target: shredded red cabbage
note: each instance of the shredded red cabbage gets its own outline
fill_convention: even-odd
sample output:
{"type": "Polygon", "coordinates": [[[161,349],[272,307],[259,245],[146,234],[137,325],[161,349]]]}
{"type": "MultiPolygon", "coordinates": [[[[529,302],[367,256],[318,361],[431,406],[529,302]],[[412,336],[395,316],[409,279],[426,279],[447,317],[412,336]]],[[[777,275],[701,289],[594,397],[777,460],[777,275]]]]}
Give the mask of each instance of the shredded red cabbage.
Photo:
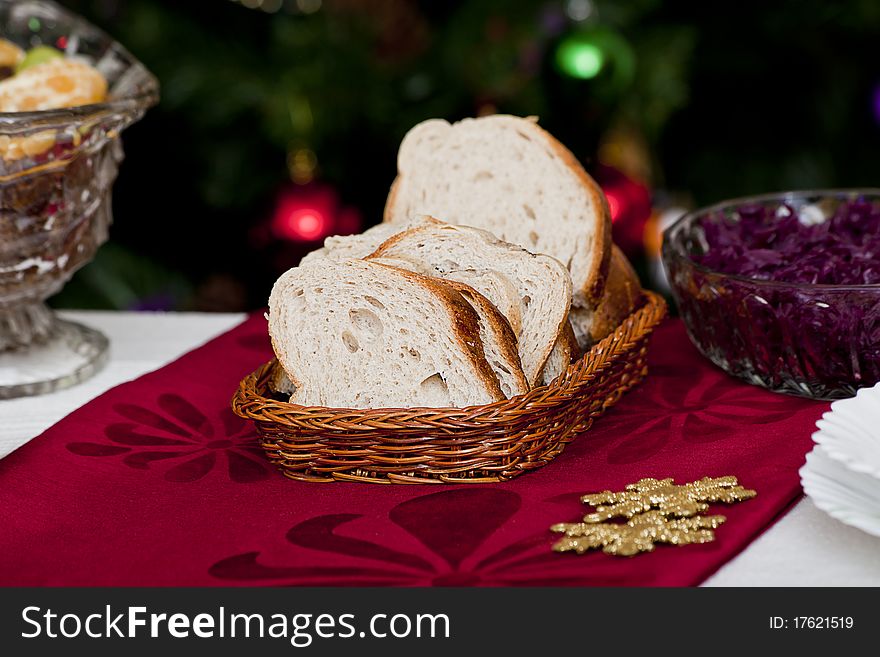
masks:
{"type": "Polygon", "coordinates": [[[700,221],[707,248],[705,254],[692,257],[696,262],[712,270],[759,279],[793,283],[855,285],[880,284],[880,206],[866,201],[857,200],[840,203],[832,216],[822,222],[819,207],[812,206],[798,210],[789,205],[769,206],[754,205],[738,208],[739,221],[723,216],[708,215],[700,221]],[[810,222],[814,216],[818,223],[810,222]]]}

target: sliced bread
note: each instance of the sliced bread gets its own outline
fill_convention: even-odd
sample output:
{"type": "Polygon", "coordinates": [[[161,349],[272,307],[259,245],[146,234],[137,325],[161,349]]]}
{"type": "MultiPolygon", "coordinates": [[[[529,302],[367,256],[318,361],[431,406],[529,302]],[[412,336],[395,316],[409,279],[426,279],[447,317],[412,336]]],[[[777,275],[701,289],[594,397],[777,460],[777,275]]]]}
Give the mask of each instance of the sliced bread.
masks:
{"type": "Polygon", "coordinates": [[[541,374],[540,385],[548,385],[567,369],[574,359],[578,357],[580,353],[574,332],[570,323],[566,321],[563,326],[563,329],[547,360],[541,374]]]}
{"type": "MultiPolygon", "coordinates": [[[[517,339],[506,317],[484,296],[468,285],[455,280],[443,279],[444,283],[457,290],[479,316],[479,333],[485,356],[493,371],[506,398],[524,394],[530,389],[521,366],[517,348],[517,339]]],[[[405,269],[411,269],[411,262],[387,258],[377,258],[370,261],[405,269]]]]}
{"type": "Polygon", "coordinates": [[[484,290],[483,294],[489,299],[506,319],[518,341],[522,328],[522,304],[516,287],[509,277],[493,269],[468,269],[448,271],[444,276],[444,280],[455,281],[468,285],[477,290],[484,290]]]}
{"type": "MultiPolygon", "coordinates": [[[[481,271],[473,270],[451,271],[444,275],[444,280],[468,283],[474,287],[485,290],[499,310],[507,319],[518,341],[522,328],[522,304],[515,285],[506,275],[490,269],[481,271]]],[[[538,384],[547,385],[568,366],[577,352],[577,344],[570,324],[566,321],[542,371],[538,384]]]]}
{"type": "Polygon", "coordinates": [[[480,336],[486,358],[493,370],[506,398],[524,394],[528,392],[530,388],[522,368],[517,347],[517,339],[508,321],[490,301],[469,285],[453,280],[446,279],[446,283],[461,294],[477,313],[480,319],[480,336]]]}
{"type": "Polygon", "coordinates": [[[595,309],[571,308],[570,320],[579,348],[583,352],[608,335],[630,314],[636,309],[642,297],[642,290],[638,276],[626,257],[615,244],[612,248],[611,260],[607,282],[602,298],[595,309]]]}
{"type": "MultiPolygon", "coordinates": [[[[402,224],[391,224],[385,223],[374,226],[360,234],[331,236],[326,238],[323,247],[304,255],[299,266],[306,266],[325,258],[336,260],[343,260],[353,258],[363,258],[371,254],[388,238],[410,228],[425,225],[443,223],[429,216],[423,216],[402,224]]],[[[447,272],[444,278],[461,282],[476,288],[493,290],[488,296],[508,321],[515,335],[519,336],[522,326],[520,303],[516,288],[510,280],[499,272],[481,267],[477,269],[454,271],[447,272]]],[[[406,265],[402,262],[398,262],[403,268],[417,271],[423,268],[416,262],[406,265]]],[[[397,255],[398,261],[405,260],[403,256],[397,255]]]]}
{"type": "Polygon", "coordinates": [[[276,356],[296,388],[289,401],[300,405],[357,408],[402,407],[455,407],[491,403],[505,397],[487,360],[480,340],[478,315],[460,293],[440,281],[382,264],[352,259],[338,262],[325,258],[311,266],[294,268],[282,275],[274,285],[269,302],[269,330],[276,356]]]}
{"type": "Polygon", "coordinates": [[[610,215],[604,195],[569,150],[537,125],[535,120],[504,115],[495,115],[461,121],[454,124],[436,119],[417,124],[404,138],[398,153],[398,175],[387,198],[384,220],[391,223],[407,222],[413,216],[428,214],[450,223],[477,226],[532,252],[551,255],[568,267],[573,283],[573,303],[575,307],[594,308],[601,296],[609,264],[611,237],[610,215]]]}
{"type": "Polygon", "coordinates": [[[268,381],[269,388],[273,391],[281,394],[289,398],[295,392],[296,387],[290,379],[283,367],[277,367],[273,372],[268,381]]]}
{"type": "MultiPolygon", "coordinates": [[[[523,249],[499,240],[493,234],[472,227],[443,224],[428,224],[411,228],[388,239],[368,258],[392,258],[405,260],[420,274],[445,278],[451,273],[473,270],[491,270],[504,276],[515,286],[520,307],[521,329],[518,339],[518,350],[523,370],[530,385],[536,386],[545,363],[565,324],[571,301],[571,281],[567,269],[555,259],[544,255],[534,255],[523,249]]],[[[498,308],[510,302],[502,296],[502,288],[472,276],[469,281],[475,289],[490,300],[498,308]]]]}
{"type": "MultiPolygon", "coordinates": [[[[517,336],[521,327],[520,301],[515,286],[502,274],[489,270],[450,271],[443,279],[461,293],[474,309],[480,318],[480,333],[487,359],[492,367],[506,397],[524,394],[529,388],[520,364],[517,349],[517,336]],[[479,286],[493,290],[493,296],[501,305],[500,309],[469,285],[478,281],[479,286]]],[[[441,223],[426,215],[405,224],[380,224],[358,235],[328,237],[323,247],[306,255],[301,262],[301,266],[308,266],[323,259],[342,260],[352,258],[360,258],[373,252],[386,238],[412,227],[441,223]]],[[[379,258],[373,261],[413,271],[417,271],[424,268],[400,256],[396,259],[379,258]]],[[[269,383],[276,391],[289,394],[293,392],[293,386],[282,372],[269,383]]]]}
{"type": "Polygon", "coordinates": [[[372,253],[383,242],[390,237],[408,228],[437,221],[428,216],[421,216],[403,225],[379,224],[368,229],[360,234],[346,235],[335,235],[327,237],[321,247],[307,254],[301,259],[300,266],[306,266],[321,259],[328,258],[335,260],[343,260],[355,258],[362,258],[372,253]]]}

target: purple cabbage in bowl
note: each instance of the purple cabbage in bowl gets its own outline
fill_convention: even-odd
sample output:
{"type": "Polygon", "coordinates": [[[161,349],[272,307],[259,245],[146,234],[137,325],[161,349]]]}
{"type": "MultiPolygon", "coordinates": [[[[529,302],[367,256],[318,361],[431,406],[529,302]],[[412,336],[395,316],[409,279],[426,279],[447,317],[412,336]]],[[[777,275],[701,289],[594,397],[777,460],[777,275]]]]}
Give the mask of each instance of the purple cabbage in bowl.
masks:
{"type": "Polygon", "coordinates": [[[831,190],[777,194],[730,201],[688,214],[676,222],[664,235],[663,261],[681,315],[693,343],[708,358],[734,376],[776,391],[822,399],[854,396],[856,389],[880,382],[880,190],[831,190]]]}

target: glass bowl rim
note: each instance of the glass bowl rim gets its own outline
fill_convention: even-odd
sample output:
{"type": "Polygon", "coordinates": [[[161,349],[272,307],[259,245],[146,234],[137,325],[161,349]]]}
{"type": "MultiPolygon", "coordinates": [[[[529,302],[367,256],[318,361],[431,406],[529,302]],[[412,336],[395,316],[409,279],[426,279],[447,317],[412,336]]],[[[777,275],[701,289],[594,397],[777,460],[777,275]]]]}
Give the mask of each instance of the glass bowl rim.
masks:
{"type": "MultiPolygon", "coordinates": [[[[159,82],[146,66],[115,38],[74,12],[56,2],[35,0],[36,4],[44,5],[73,23],[85,24],[92,31],[116,47],[117,51],[130,60],[128,69],[139,69],[144,79],[142,87],[136,93],[110,99],[97,103],[92,103],[80,106],[21,112],[0,112],[0,124],[5,128],[14,128],[20,124],[24,129],[44,122],[48,123],[59,120],[86,120],[93,116],[109,112],[119,112],[145,109],[158,102],[159,82]]],[[[7,0],[0,0],[4,4],[12,4],[7,0]]]]}
{"type": "Polygon", "coordinates": [[[7,128],[20,125],[24,128],[34,127],[43,122],[49,123],[58,120],[86,120],[99,114],[130,111],[148,107],[158,101],[158,85],[151,74],[144,68],[148,77],[148,85],[146,89],[139,93],[109,100],[102,102],[72,107],[22,112],[0,112],[0,126],[7,128]]]}
{"type": "Polygon", "coordinates": [[[668,258],[677,257],[687,262],[689,266],[703,273],[734,281],[745,283],[758,287],[779,289],[784,288],[795,290],[854,291],[863,291],[880,290],[880,283],[863,284],[800,283],[760,279],[711,269],[694,261],[688,254],[681,249],[674,250],[670,239],[673,232],[681,229],[682,225],[689,222],[702,215],[747,204],[811,197],[871,196],[880,201],[880,188],[867,187],[863,188],[830,188],[799,190],[792,190],[731,198],[687,212],[680,217],[671,225],[663,231],[663,239],[661,253],[665,266],[668,258]]]}

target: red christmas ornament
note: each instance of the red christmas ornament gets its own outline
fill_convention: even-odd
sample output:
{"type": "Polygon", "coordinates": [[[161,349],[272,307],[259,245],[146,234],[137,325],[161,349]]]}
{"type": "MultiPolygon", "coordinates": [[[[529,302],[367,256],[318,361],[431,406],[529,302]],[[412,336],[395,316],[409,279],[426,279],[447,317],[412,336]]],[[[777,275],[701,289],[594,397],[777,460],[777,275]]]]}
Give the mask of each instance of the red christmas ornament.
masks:
{"type": "Polygon", "coordinates": [[[629,177],[616,168],[599,164],[593,172],[607,199],[612,221],[612,232],[613,240],[630,259],[638,259],[644,255],[644,232],[652,211],[650,191],[646,185],[629,177]]]}
{"type": "Polygon", "coordinates": [[[317,242],[332,234],[351,234],[359,231],[361,224],[360,215],[356,209],[341,205],[338,195],[331,186],[319,184],[285,186],[278,194],[271,221],[271,232],[276,238],[297,242],[317,242]]]}

